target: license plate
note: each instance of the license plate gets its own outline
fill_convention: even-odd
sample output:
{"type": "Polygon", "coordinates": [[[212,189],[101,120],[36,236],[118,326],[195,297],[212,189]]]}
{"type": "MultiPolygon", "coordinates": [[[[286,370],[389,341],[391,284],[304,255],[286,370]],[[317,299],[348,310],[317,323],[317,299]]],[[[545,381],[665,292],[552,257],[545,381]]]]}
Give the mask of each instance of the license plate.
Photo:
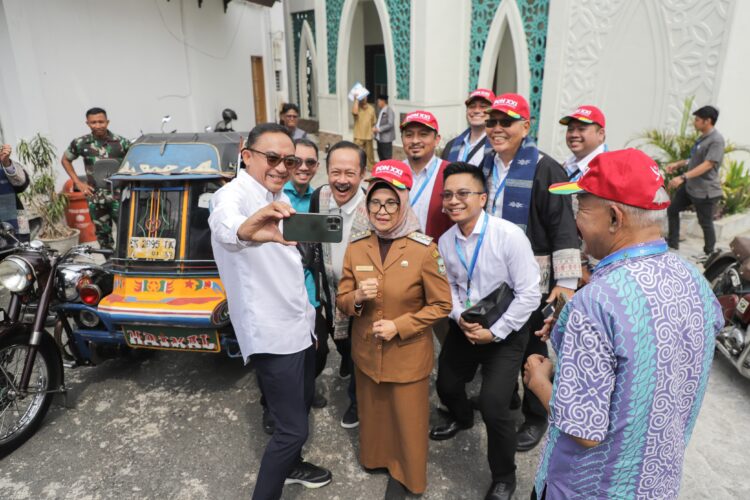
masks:
{"type": "Polygon", "coordinates": [[[175,260],[176,239],[172,238],[131,237],[129,242],[128,257],[133,259],[154,260],[175,260]]]}
{"type": "Polygon", "coordinates": [[[217,330],[202,330],[186,328],[142,326],[123,326],[123,332],[126,342],[130,347],[139,348],[178,351],[201,352],[219,352],[221,347],[217,330]]]}
{"type": "Polygon", "coordinates": [[[737,311],[741,314],[744,314],[750,304],[750,302],[744,298],[742,298],[738,303],[737,307],[737,311]]]}

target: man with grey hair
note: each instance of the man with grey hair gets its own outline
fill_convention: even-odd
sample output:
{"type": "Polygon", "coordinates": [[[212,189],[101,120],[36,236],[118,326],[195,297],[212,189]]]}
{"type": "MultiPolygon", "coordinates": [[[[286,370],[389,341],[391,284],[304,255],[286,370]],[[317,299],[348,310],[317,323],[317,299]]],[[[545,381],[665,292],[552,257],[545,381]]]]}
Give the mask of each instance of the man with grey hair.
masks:
{"type": "Polygon", "coordinates": [[[648,498],[677,499],[685,451],[705,393],[714,347],[714,337],[724,323],[721,309],[707,282],[696,268],[669,251],[660,231],[670,202],[656,163],[641,151],[631,149],[599,154],[589,165],[589,170],[576,182],[553,185],[549,191],[556,194],[578,194],[579,206],[576,222],[589,254],[600,260],[588,284],[579,290],[555,320],[554,315],[537,334],[545,339],[551,328],[551,342],[557,354],[556,377],[551,361],[535,354],[526,363],[525,382],[547,408],[550,416],[549,436],[539,465],[532,499],[602,498],[648,498]]]}

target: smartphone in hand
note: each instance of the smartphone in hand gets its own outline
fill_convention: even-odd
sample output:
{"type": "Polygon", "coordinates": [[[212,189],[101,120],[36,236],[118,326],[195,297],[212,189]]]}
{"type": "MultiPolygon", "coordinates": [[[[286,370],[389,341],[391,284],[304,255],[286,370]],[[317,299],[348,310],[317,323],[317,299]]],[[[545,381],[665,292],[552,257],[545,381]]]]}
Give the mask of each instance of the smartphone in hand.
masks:
{"type": "Polygon", "coordinates": [[[343,235],[343,220],[340,215],[309,213],[299,213],[299,212],[283,220],[282,225],[282,233],[285,240],[297,242],[319,242],[338,243],[342,241],[343,235]]]}

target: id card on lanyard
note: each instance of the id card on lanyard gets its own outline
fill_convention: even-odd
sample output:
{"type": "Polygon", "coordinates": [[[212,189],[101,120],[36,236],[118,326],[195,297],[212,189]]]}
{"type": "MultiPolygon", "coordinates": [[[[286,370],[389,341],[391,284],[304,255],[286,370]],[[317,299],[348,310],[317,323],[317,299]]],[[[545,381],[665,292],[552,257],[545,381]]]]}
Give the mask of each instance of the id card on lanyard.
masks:
{"type": "Polygon", "coordinates": [[[459,260],[467,272],[467,288],[465,306],[467,308],[471,307],[472,303],[470,297],[472,282],[472,278],[482,243],[485,236],[489,218],[490,216],[485,212],[480,235],[474,250],[470,264],[467,264],[466,257],[457,236],[455,238],[455,244],[456,250],[459,260]]]}
{"type": "Polygon", "coordinates": [[[440,158],[435,157],[432,163],[427,169],[424,181],[421,184],[415,193],[414,197],[410,199],[410,206],[414,207],[416,203],[417,203],[434,174],[440,162],[440,158]]]}
{"type": "Polygon", "coordinates": [[[496,205],[499,195],[503,192],[507,179],[507,174],[500,183],[499,176],[499,169],[496,164],[493,163],[492,174],[494,183],[497,187],[495,194],[492,201],[491,210],[494,216],[496,209],[496,205]]]}

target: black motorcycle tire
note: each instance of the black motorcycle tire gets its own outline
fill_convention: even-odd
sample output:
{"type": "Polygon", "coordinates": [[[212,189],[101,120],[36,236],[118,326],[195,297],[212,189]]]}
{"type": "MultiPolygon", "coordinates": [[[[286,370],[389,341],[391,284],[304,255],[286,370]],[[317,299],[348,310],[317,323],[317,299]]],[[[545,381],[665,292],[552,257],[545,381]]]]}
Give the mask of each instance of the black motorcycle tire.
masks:
{"type": "MultiPolygon", "coordinates": [[[[43,387],[37,387],[39,400],[33,409],[28,409],[33,412],[29,415],[23,414],[27,421],[18,429],[7,436],[3,436],[7,430],[0,428],[0,458],[4,457],[27,441],[38,430],[48,411],[55,394],[53,391],[59,389],[62,383],[63,371],[62,363],[57,347],[51,337],[45,333],[38,349],[34,364],[36,370],[37,366],[46,368],[47,380],[43,387]]],[[[13,347],[28,347],[29,334],[16,334],[0,339],[0,363],[4,363],[3,356],[13,347]]],[[[4,372],[0,371],[0,415],[9,408],[12,403],[2,397],[3,391],[7,389],[9,382],[4,372]]],[[[8,374],[8,367],[3,365],[4,370],[8,374]]],[[[20,371],[14,375],[20,377],[20,371]]],[[[32,394],[25,397],[36,397],[32,394]]],[[[26,348],[23,352],[25,357],[26,348]]]]}

